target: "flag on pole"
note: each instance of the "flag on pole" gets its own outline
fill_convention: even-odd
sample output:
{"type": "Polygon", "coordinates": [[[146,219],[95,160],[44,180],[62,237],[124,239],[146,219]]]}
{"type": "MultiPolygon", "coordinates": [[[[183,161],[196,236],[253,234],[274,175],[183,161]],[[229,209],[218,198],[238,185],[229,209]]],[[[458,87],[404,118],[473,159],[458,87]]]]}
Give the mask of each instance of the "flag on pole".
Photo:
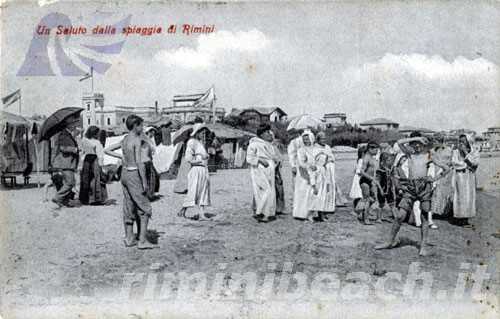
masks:
{"type": "Polygon", "coordinates": [[[93,77],[93,68],[91,67],[90,73],[86,73],[83,78],[79,79],[80,82],[92,77],[93,77]]]}
{"type": "Polygon", "coordinates": [[[204,95],[194,102],[194,106],[197,107],[211,106],[215,99],[214,87],[211,87],[204,95]]]}
{"type": "Polygon", "coordinates": [[[19,89],[14,92],[2,98],[2,102],[4,106],[8,106],[17,101],[21,98],[21,93],[20,89],[19,89]]]}

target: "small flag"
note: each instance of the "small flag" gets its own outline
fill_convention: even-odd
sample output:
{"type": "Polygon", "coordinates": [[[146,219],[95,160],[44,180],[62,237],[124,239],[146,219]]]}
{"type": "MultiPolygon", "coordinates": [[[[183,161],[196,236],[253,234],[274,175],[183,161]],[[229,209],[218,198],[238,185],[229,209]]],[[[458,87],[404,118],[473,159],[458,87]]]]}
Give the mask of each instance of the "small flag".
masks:
{"type": "Polygon", "coordinates": [[[91,77],[90,73],[87,73],[83,78],[79,79],[79,81],[83,81],[91,77]]]}
{"type": "Polygon", "coordinates": [[[212,86],[205,94],[196,101],[194,102],[194,106],[199,107],[208,106],[210,105],[211,106],[215,99],[215,96],[214,89],[212,86]]]}
{"type": "Polygon", "coordinates": [[[86,73],[83,78],[79,79],[80,82],[92,77],[93,77],[93,68],[91,68],[90,73],[86,73]]]}
{"type": "Polygon", "coordinates": [[[17,101],[21,98],[21,93],[20,89],[19,89],[14,92],[2,98],[2,103],[5,105],[3,106],[8,106],[17,101]]]}

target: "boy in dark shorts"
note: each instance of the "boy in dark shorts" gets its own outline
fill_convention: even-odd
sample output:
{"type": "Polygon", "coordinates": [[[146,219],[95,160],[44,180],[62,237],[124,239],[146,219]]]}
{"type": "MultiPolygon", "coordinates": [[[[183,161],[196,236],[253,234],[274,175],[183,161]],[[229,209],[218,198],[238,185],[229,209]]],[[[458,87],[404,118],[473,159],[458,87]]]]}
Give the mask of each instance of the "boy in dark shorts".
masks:
{"type": "Polygon", "coordinates": [[[361,214],[358,218],[363,221],[365,225],[374,225],[369,219],[370,210],[377,200],[377,196],[380,186],[376,178],[376,173],[379,167],[379,162],[376,156],[378,152],[379,148],[378,144],[374,142],[369,142],[367,146],[367,151],[363,158],[362,168],[360,174],[360,179],[359,181],[362,193],[362,198],[357,206],[362,209],[361,214]]]}
{"type": "Polygon", "coordinates": [[[407,158],[408,164],[408,176],[397,176],[398,185],[397,190],[400,196],[395,213],[395,217],[388,242],[384,244],[376,246],[375,249],[388,249],[396,247],[398,243],[396,238],[402,223],[406,221],[413,212],[413,203],[419,200],[423,218],[421,228],[421,234],[419,255],[424,256],[426,255],[425,247],[428,227],[426,217],[430,208],[432,193],[432,183],[443,176],[450,169],[436,162],[434,164],[427,147],[429,144],[426,138],[420,137],[413,137],[404,139],[398,141],[398,145],[407,158]],[[434,178],[429,176],[428,171],[431,164],[441,167],[444,171],[434,178]]]}
{"type": "Polygon", "coordinates": [[[392,212],[393,208],[395,207],[396,197],[395,187],[393,178],[394,172],[393,173],[396,155],[386,152],[382,152],[380,156],[380,166],[376,173],[376,179],[381,188],[379,192],[377,197],[379,206],[376,222],[380,223],[382,220],[382,216],[384,211],[392,212]]]}

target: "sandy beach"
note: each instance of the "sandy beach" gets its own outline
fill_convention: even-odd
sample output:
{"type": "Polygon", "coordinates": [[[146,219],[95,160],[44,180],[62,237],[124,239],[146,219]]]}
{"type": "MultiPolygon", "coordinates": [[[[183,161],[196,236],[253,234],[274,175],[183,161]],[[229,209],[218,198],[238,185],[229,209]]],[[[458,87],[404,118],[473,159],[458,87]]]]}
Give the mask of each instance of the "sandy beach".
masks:
{"type": "MultiPolygon", "coordinates": [[[[470,264],[472,269],[478,265],[486,265],[492,277],[482,286],[486,293],[498,292],[499,280],[497,271],[499,239],[498,190],[479,191],[477,204],[478,216],[472,220],[474,229],[465,229],[450,224],[448,220],[436,220],[439,230],[430,230],[430,256],[418,257],[417,243],[420,229],[405,225],[400,233],[401,246],[393,250],[377,251],[373,247],[387,237],[391,224],[387,222],[377,226],[365,226],[359,223],[353,214],[351,205],[341,208],[324,223],[299,222],[291,217],[291,171],[285,166],[283,172],[285,181],[287,214],[270,223],[260,225],[251,216],[251,184],[248,170],[220,170],[211,176],[212,205],[211,212],[218,214],[214,221],[202,222],[189,221],[175,216],[184,197],[173,193],[174,180],[162,180],[161,189],[162,198],[153,203],[154,213],[150,228],[152,237],[156,237],[161,248],[147,251],[124,247],[121,211],[122,197],[120,183],[108,184],[109,198],[117,200],[115,205],[101,207],[91,206],[53,210],[51,204],[42,202],[42,190],[33,187],[2,191],[2,275],[2,313],[23,315],[27,309],[35,309],[32,314],[42,315],[36,309],[56,305],[70,307],[69,300],[81,300],[87,306],[100,302],[105,295],[110,304],[100,304],[111,313],[113,297],[119,293],[127,273],[169,272],[205,273],[209,278],[220,271],[223,263],[227,273],[253,272],[266,274],[273,271],[278,275],[284,263],[292,263],[293,271],[312,276],[321,272],[331,272],[342,278],[353,272],[364,272],[375,278],[391,272],[407,274],[412,263],[418,262],[421,268],[433,275],[432,291],[454,291],[462,262],[470,264]],[[274,264],[277,268],[269,270],[270,264],[274,264]]],[[[350,187],[354,160],[344,159],[337,162],[337,179],[346,194],[350,187]]],[[[232,303],[218,312],[214,309],[221,304],[213,303],[213,317],[227,317],[235,313],[241,315],[241,307],[234,311],[232,303]]],[[[144,285],[132,286],[132,294],[139,302],[143,299],[144,285]]],[[[495,303],[477,304],[486,314],[496,313],[495,303]]],[[[397,294],[403,292],[403,284],[390,284],[392,293],[397,294]]],[[[195,313],[184,310],[185,317],[197,317],[195,313]]],[[[294,308],[279,307],[282,314],[294,308]]],[[[366,301],[375,300],[371,293],[366,301]]]]}

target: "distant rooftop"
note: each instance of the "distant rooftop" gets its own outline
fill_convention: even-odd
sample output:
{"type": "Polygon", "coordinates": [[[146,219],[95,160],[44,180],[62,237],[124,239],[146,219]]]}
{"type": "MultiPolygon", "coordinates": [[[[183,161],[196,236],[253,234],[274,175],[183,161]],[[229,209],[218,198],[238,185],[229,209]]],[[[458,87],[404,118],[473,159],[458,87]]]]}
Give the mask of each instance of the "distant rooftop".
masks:
{"type": "Polygon", "coordinates": [[[393,121],[385,118],[377,118],[373,119],[360,123],[360,125],[375,125],[392,124],[400,124],[398,123],[393,121]]]}
{"type": "Polygon", "coordinates": [[[284,115],[288,115],[279,107],[250,107],[252,108],[236,109],[236,108],[231,111],[231,115],[236,116],[238,116],[245,112],[252,111],[254,111],[262,115],[270,115],[274,112],[277,111],[284,115]]]}
{"type": "Polygon", "coordinates": [[[399,129],[400,132],[409,131],[418,131],[424,133],[434,133],[435,131],[430,129],[418,127],[410,126],[400,126],[399,129]]]}
{"type": "Polygon", "coordinates": [[[325,113],[324,116],[324,118],[331,117],[346,117],[346,113],[325,113]]]}
{"type": "MultiPolygon", "coordinates": [[[[102,111],[99,109],[96,110],[96,113],[110,113],[118,111],[131,112],[153,112],[156,110],[155,106],[130,106],[116,105],[114,106],[105,107],[102,111]]],[[[162,110],[160,109],[162,108],[158,107],[158,111],[162,110]]]]}
{"type": "Polygon", "coordinates": [[[204,93],[200,94],[196,94],[178,95],[174,95],[173,100],[174,102],[187,101],[195,101],[199,99],[204,96],[204,93]]]}

